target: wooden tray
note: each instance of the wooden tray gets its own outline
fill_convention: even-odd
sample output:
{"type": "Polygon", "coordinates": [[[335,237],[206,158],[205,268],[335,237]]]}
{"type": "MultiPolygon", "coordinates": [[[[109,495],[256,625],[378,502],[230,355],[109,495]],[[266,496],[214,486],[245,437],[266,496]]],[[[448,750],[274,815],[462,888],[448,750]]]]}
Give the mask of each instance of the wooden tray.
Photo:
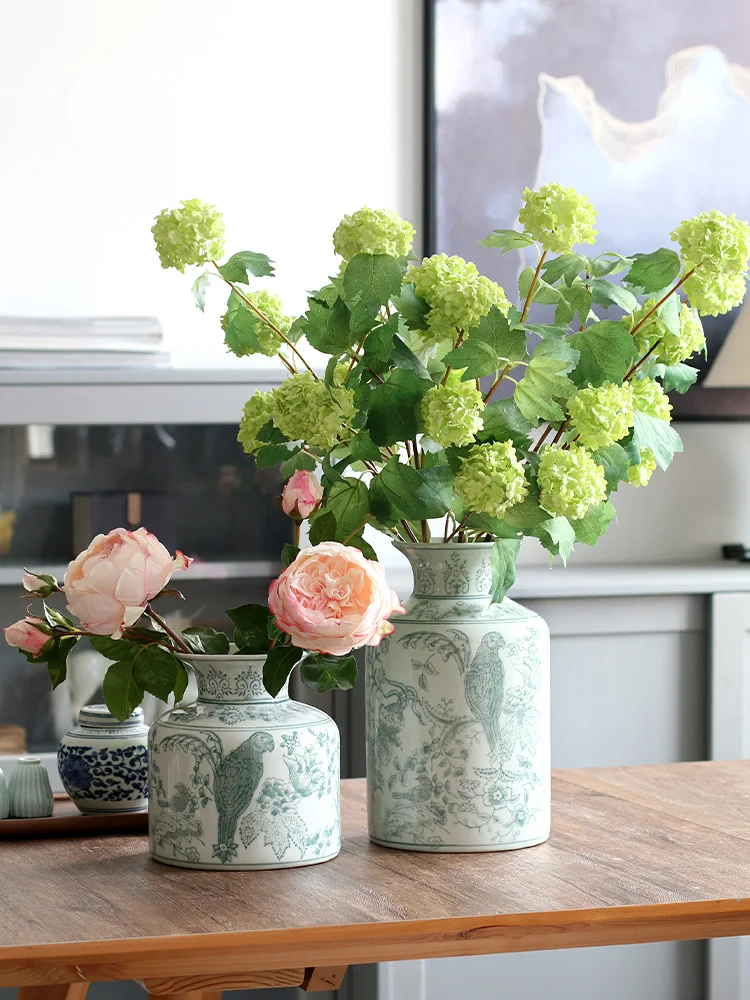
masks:
{"type": "Polygon", "coordinates": [[[141,811],[91,815],[83,815],[67,795],[55,795],[54,811],[51,817],[29,819],[25,818],[0,820],[0,839],[25,839],[29,838],[77,836],[90,834],[127,833],[146,833],[148,828],[148,813],[146,809],[141,811]]]}

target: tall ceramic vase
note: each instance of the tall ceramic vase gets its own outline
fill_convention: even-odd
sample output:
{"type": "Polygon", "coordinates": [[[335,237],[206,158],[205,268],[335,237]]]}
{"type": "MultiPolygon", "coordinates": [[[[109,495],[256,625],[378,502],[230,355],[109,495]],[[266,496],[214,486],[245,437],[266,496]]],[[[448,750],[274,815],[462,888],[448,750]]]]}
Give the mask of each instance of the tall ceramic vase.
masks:
{"type": "Polygon", "coordinates": [[[234,870],[296,867],[323,862],[337,856],[340,846],[339,778],[340,774],[339,732],[333,720],[321,710],[290,700],[286,685],[275,699],[266,692],[262,680],[264,656],[226,656],[186,655],[181,658],[196,674],[199,695],[195,704],[170,710],[153,724],[149,735],[149,826],[151,855],[156,861],[187,868],[234,870]]]}
{"type": "Polygon", "coordinates": [[[541,844],[550,834],[549,631],[544,621],[534,612],[507,598],[499,605],[489,599],[492,543],[400,545],[410,561],[414,577],[414,594],[406,603],[406,615],[394,619],[395,632],[376,647],[366,648],[368,801],[370,838],[379,845],[405,850],[437,852],[471,852],[507,850],[541,844]]]}

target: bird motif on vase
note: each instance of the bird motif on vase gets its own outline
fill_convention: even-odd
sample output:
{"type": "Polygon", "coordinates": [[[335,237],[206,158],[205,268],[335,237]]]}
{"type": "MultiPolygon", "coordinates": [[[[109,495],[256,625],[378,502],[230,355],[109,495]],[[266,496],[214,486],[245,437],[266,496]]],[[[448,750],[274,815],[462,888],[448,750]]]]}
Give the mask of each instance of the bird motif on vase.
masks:
{"type": "Polygon", "coordinates": [[[481,725],[492,753],[497,749],[501,741],[500,722],[505,693],[505,668],[499,652],[505,642],[499,632],[490,632],[484,636],[464,676],[464,685],[466,701],[473,716],[481,725]]]}
{"type": "Polygon", "coordinates": [[[224,864],[237,855],[238,846],[234,840],[238,820],[249,806],[259,785],[263,772],[263,753],[274,751],[275,745],[273,738],[269,733],[261,731],[255,733],[221,760],[215,771],[214,786],[214,799],[218,814],[218,843],[213,845],[213,855],[224,864]]]}

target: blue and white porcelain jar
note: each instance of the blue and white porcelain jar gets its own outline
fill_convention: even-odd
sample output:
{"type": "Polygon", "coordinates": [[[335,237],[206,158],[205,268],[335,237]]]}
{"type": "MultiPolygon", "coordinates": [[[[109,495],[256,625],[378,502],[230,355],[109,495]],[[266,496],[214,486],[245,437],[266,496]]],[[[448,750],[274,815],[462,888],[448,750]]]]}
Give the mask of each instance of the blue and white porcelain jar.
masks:
{"type": "Polygon", "coordinates": [[[58,768],[64,786],[71,799],[82,813],[103,813],[139,811],[148,805],[148,757],[147,750],[148,728],[144,723],[143,711],[138,707],[125,722],[118,721],[104,705],[90,705],[80,709],[78,724],[63,737],[58,752],[58,768]]]}
{"type": "Polygon", "coordinates": [[[181,659],[195,672],[198,685],[197,703],[171,709],[151,726],[149,750],[151,797],[148,809],[151,857],[163,863],[187,868],[229,870],[287,868],[321,863],[335,857],[340,849],[339,781],[340,777],[339,731],[334,721],[319,709],[289,699],[288,682],[274,699],[265,689],[262,680],[265,656],[223,655],[181,655],[181,659]]]}

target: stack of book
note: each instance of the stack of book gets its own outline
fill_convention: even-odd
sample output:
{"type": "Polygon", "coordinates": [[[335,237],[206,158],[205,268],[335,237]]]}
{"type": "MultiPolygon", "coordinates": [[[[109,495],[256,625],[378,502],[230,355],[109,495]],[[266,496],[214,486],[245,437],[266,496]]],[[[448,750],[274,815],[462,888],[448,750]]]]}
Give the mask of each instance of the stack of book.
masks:
{"type": "Polygon", "coordinates": [[[133,317],[37,318],[0,316],[0,369],[51,368],[146,368],[167,366],[170,362],[169,354],[163,350],[163,335],[158,319],[149,317],[133,317]]]}

